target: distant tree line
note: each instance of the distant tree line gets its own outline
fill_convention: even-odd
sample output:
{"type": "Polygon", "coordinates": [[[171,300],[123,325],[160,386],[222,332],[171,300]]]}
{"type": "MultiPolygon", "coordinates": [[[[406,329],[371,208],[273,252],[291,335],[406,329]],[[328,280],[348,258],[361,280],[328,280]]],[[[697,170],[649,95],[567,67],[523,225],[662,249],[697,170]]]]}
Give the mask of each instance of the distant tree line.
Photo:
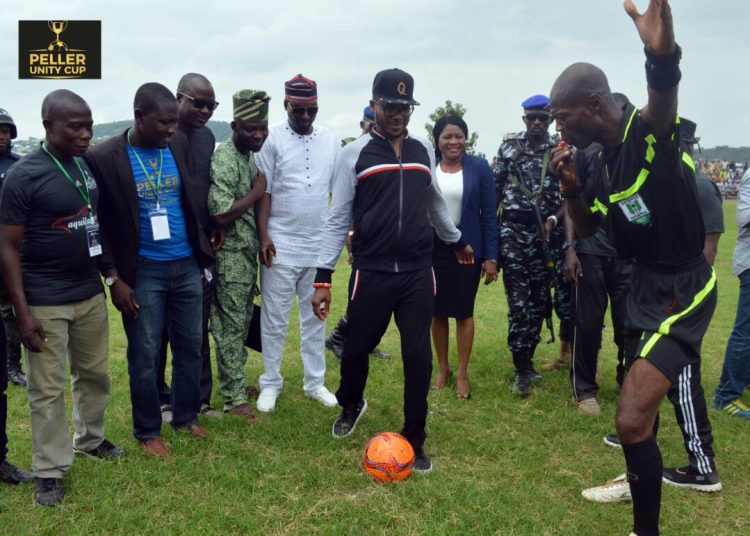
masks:
{"type": "Polygon", "coordinates": [[[700,153],[697,156],[702,159],[709,160],[719,160],[739,162],[750,162],[750,147],[739,147],[717,146],[718,147],[707,149],[701,149],[700,153]]]}

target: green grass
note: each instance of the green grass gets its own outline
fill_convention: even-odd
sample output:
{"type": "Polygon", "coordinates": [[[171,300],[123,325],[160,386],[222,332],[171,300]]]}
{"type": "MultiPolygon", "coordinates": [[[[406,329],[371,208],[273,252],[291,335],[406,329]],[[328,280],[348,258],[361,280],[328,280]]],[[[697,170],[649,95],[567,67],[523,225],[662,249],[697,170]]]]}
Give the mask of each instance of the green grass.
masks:
{"type": "MultiPolygon", "coordinates": [[[[436,468],[431,475],[414,475],[403,483],[379,485],[361,469],[361,451],[367,439],[379,431],[399,430],[402,424],[402,374],[397,330],[390,328],[380,347],[394,355],[390,361],[373,360],[366,394],[370,408],[352,437],[336,441],[329,436],[336,409],[326,409],[303,395],[297,320],[291,323],[283,371],[287,382],[274,412],[252,427],[232,418],[206,422],[213,434],[205,443],[163,430],[174,451],[172,459],[160,462],[143,456],[132,436],[124,338],[118,314],[111,314],[111,366],[113,390],[107,415],[107,436],[128,451],[120,462],[108,463],[78,458],[65,480],[67,492],[64,504],[56,509],[34,506],[33,486],[0,486],[0,534],[251,534],[381,534],[626,535],[632,525],[630,504],[600,505],[583,500],[580,489],[601,483],[625,470],[621,452],[603,444],[602,435],[612,431],[617,392],[614,380],[615,363],[611,329],[608,325],[602,354],[604,377],[600,398],[604,415],[600,418],[583,417],[571,406],[567,373],[551,373],[529,399],[519,400],[508,393],[513,370],[506,342],[507,324],[505,298],[500,284],[480,287],[476,312],[477,331],[470,370],[473,399],[459,403],[452,388],[431,392],[427,448],[436,468]]],[[[746,497],[750,496],[750,423],[709,410],[714,428],[717,459],[725,490],[715,495],[664,487],[661,528],[664,534],[695,535],[746,535],[750,526],[746,497]]],[[[704,342],[703,380],[709,401],[719,377],[725,346],[734,318],[739,284],[731,272],[731,255],[736,236],[735,203],[725,202],[727,233],[723,236],[716,265],[719,275],[719,305],[704,342]]],[[[10,460],[28,468],[31,451],[27,401],[23,390],[10,386],[10,460]]],[[[670,405],[665,403],[659,439],[666,466],[683,465],[687,460],[670,405]]],[[[348,269],[342,261],[335,275],[333,322],[343,310],[348,269]]],[[[262,367],[259,355],[250,351],[247,367],[250,383],[256,383],[262,367]]],[[[329,354],[328,386],[334,390],[338,383],[337,361],[329,354]]],[[[557,348],[543,343],[538,350],[537,364],[554,358],[557,348]]]]}

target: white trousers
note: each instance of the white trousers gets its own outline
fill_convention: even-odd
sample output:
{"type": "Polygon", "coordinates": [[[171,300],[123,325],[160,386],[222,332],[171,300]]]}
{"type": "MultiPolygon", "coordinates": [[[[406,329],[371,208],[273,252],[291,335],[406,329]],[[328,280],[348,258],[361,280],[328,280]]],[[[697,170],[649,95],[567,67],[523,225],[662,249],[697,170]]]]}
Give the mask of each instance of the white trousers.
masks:
{"type": "Polygon", "coordinates": [[[261,333],[264,367],[264,372],[259,379],[259,389],[272,389],[280,393],[283,386],[283,378],[281,374],[281,366],[291,307],[296,293],[298,302],[300,329],[300,349],[304,372],[303,386],[306,393],[312,392],[324,384],[326,367],[325,356],[325,322],[320,320],[314,315],[311,303],[314,292],[313,284],[317,268],[274,265],[270,268],[260,265],[260,273],[262,304],[261,311],[261,333]]]}

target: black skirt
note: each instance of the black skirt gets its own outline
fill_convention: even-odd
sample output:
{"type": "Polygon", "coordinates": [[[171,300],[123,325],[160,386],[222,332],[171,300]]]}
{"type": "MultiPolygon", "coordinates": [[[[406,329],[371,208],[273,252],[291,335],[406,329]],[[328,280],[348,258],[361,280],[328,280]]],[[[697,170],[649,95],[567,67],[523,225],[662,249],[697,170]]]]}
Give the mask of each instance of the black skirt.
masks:
{"type": "Polygon", "coordinates": [[[468,318],[473,316],[474,305],[479,283],[482,263],[478,261],[470,265],[459,264],[451,245],[446,244],[435,235],[433,254],[433,266],[436,282],[436,294],[434,304],[434,316],[462,319],[468,318]]]}

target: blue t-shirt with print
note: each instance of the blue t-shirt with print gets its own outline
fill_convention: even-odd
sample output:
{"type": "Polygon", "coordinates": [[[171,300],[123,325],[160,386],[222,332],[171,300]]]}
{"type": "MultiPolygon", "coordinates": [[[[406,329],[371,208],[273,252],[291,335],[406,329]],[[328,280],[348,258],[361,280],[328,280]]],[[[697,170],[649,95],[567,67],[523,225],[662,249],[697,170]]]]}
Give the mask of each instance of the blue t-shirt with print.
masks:
{"type": "Polygon", "coordinates": [[[144,148],[128,145],[128,152],[137,189],[140,226],[140,242],[139,255],[152,260],[163,261],[177,260],[193,255],[193,251],[188,239],[182,202],[181,177],[173,155],[169,148],[144,148]],[[167,210],[170,239],[154,241],[150,213],[158,208],[167,210]]]}

